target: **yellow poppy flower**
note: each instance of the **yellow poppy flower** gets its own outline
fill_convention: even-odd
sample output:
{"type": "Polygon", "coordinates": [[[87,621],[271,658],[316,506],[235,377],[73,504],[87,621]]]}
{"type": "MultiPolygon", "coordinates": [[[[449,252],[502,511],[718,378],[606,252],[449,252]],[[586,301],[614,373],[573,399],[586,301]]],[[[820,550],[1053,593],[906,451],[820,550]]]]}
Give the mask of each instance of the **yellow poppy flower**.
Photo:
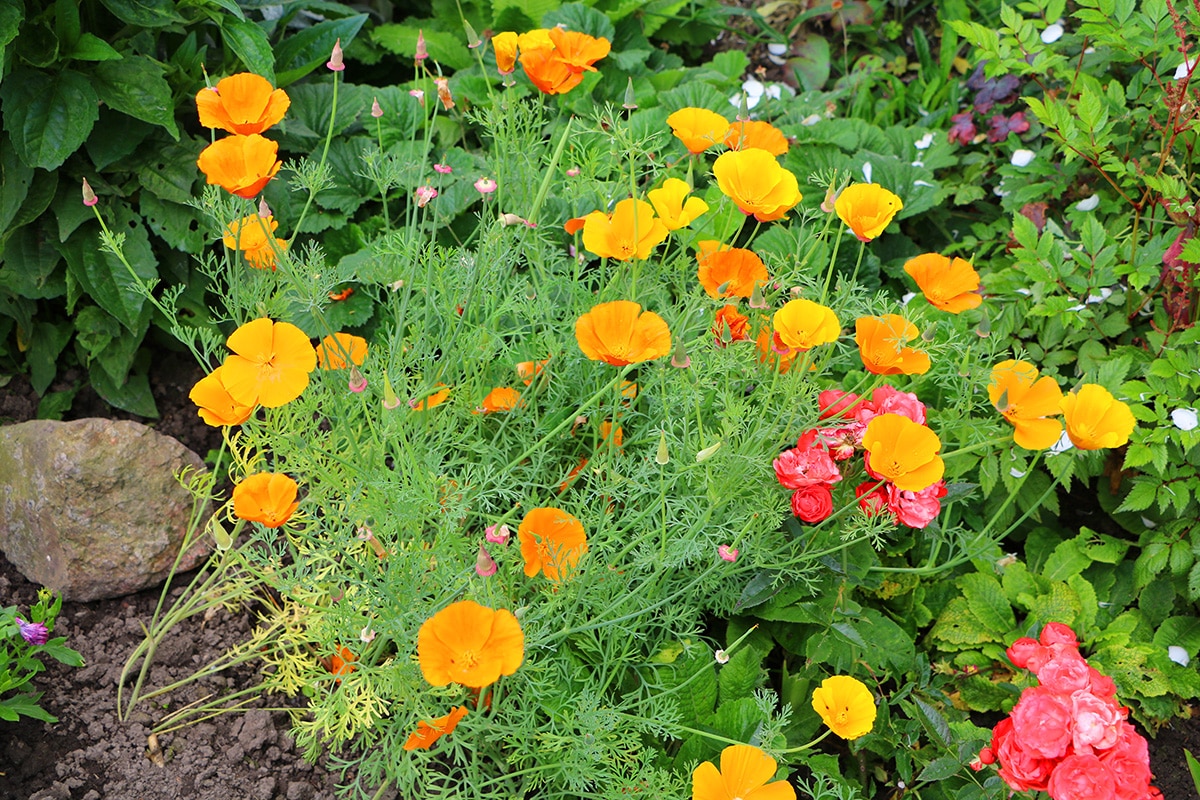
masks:
{"type": "Polygon", "coordinates": [[[581,522],[568,512],[556,508],[546,507],[531,509],[524,517],[518,529],[518,535],[522,557],[525,563],[524,572],[527,577],[534,577],[540,572],[545,574],[547,579],[556,582],[565,577],[570,577],[579,560],[588,550],[585,532],[581,522]]]}
{"type": "Polygon", "coordinates": [[[917,327],[898,314],[888,314],[880,317],[862,317],[855,321],[856,339],[864,366],[870,372],[881,375],[902,374],[923,374],[931,368],[929,355],[904,345],[919,335],[917,327]]]}
{"type": "Polygon", "coordinates": [[[835,202],[835,210],[839,217],[853,232],[860,241],[867,242],[879,236],[903,206],[902,202],[897,195],[877,184],[855,184],[845,188],[835,202]]]}
{"type": "Polygon", "coordinates": [[[668,178],[661,187],[648,192],[647,196],[662,223],[668,230],[673,231],[685,227],[710,209],[702,198],[689,196],[692,188],[684,181],[677,178],[668,178]]]}
{"type": "Polygon", "coordinates": [[[1085,384],[1078,389],[1063,397],[1061,405],[1069,438],[1076,447],[1085,450],[1119,447],[1127,443],[1136,425],[1136,420],[1127,404],[1118,400],[1105,388],[1096,384],[1085,384]]]}
{"type": "Polygon", "coordinates": [[[941,310],[956,314],[962,311],[978,307],[983,301],[979,293],[980,277],[969,262],[960,258],[951,259],[936,253],[927,253],[908,260],[904,266],[904,271],[913,278],[928,302],[941,310]]]}
{"type": "Polygon", "coordinates": [[[267,318],[260,318],[241,325],[227,340],[227,345],[234,353],[226,358],[222,370],[222,380],[232,399],[244,405],[260,404],[268,408],[279,407],[297,398],[308,384],[309,374],[316,366],[316,354],[306,333],[294,325],[284,322],[275,322],[267,318]]]}
{"type": "Polygon", "coordinates": [[[472,688],[482,688],[495,682],[500,676],[513,674],[523,661],[524,636],[519,623],[511,612],[505,609],[493,610],[468,599],[451,604],[425,621],[418,631],[417,650],[418,660],[423,676],[432,686],[445,686],[452,682],[472,688]]]}
{"type": "Polygon", "coordinates": [[[1061,413],[1063,395],[1057,382],[1049,376],[1038,378],[1038,369],[1026,361],[1006,360],[995,365],[992,369],[988,389],[990,401],[1014,428],[1014,442],[1020,447],[1031,450],[1047,449],[1058,441],[1063,429],[1062,423],[1054,417],[1061,413]]]}
{"type": "Polygon", "coordinates": [[[841,325],[832,309],[807,299],[797,298],[790,301],[775,313],[772,320],[774,333],[779,342],[791,351],[803,351],[819,345],[836,341],[841,332],[841,325]]]}
{"type": "Polygon", "coordinates": [[[899,414],[888,413],[875,416],[869,422],[862,438],[862,444],[868,455],[867,467],[870,474],[877,478],[891,481],[899,490],[919,492],[939,481],[944,473],[944,461],[937,453],[941,446],[940,439],[931,429],[899,414]]]}
{"type": "Polygon", "coordinates": [[[599,210],[588,214],[584,221],[582,238],[584,247],[593,254],[622,261],[634,258],[645,259],[655,247],[664,241],[669,233],[665,224],[655,217],[653,205],[641,200],[628,198],[617,203],[611,216],[599,210]]]}
{"type": "Polygon", "coordinates": [[[625,300],[599,304],[578,318],[575,329],[577,343],[588,359],[604,361],[616,367],[657,359],[668,354],[671,349],[671,336],[666,322],[658,315],[649,311],[643,312],[639,303],[625,300]]]}
{"type": "Polygon", "coordinates": [[[713,164],[713,173],[722,192],[734,202],[743,213],[754,216],[761,223],[780,219],[802,199],[795,175],[783,168],[768,151],[756,148],[725,152],[713,164]]]}
{"type": "Polygon", "coordinates": [[[720,770],[710,761],[703,762],[694,769],[692,778],[693,800],[796,800],[795,789],[786,781],[773,781],[777,768],[776,761],[767,755],[760,749],[751,745],[737,744],[726,747],[720,754],[720,770]]]}
{"type": "Polygon", "coordinates": [[[204,127],[226,130],[231,133],[244,135],[257,134],[281,121],[290,105],[290,99],[283,89],[273,89],[269,81],[254,73],[239,73],[220,80],[214,88],[203,88],[196,94],[196,101],[200,123],[204,127]]]}
{"type": "Polygon", "coordinates": [[[666,121],[673,133],[692,154],[698,154],[720,142],[729,126],[729,121],[723,116],[706,108],[687,107],[674,112],[668,116],[666,121]]]}
{"type": "Polygon", "coordinates": [[[257,134],[227,136],[208,145],[201,153],[197,162],[199,169],[205,174],[207,183],[218,185],[235,195],[247,199],[255,197],[275,175],[282,166],[277,157],[278,144],[257,134]]]}
{"type": "Polygon", "coordinates": [[[877,710],[873,696],[864,683],[850,676],[833,676],[822,681],[821,686],[813,691],[812,706],[833,733],[847,740],[859,738],[872,730],[876,718],[877,710]]]}

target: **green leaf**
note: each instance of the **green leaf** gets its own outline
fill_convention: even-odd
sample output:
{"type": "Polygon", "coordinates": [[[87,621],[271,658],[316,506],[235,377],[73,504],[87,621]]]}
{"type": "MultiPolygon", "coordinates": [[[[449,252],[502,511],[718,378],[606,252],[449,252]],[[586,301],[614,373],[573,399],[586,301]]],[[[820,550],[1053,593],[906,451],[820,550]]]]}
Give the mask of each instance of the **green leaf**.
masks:
{"type": "Polygon", "coordinates": [[[595,9],[587,7],[580,3],[569,3],[544,15],[541,21],[542,28],[550,28],[561,24],[565,25],[567,30],[580,32],[612,42],[615,37],[615,29],[608,16],[595,9]]]}
{"type": "Polygon", "coordinates": [[[1042,575],[1047,579],[1053,581],[1065,581],[1070,577],[1079,573],[1091,565],[1091,560],[1081,547],[1078,539],[1071,539],[1058,545],[1050,555],[1043,568],[1042,575]]]}
{"type": "Polygon", "coordinates": [[[83,658],[80,653],[62,644],[64,638],[60,637],[46,643],[45,645],[41,646],[41,652],[45,653],[61,663],[71,667],[82,667],[85,663],[83,658]]]}
{"type": "Polygon", "coordinates": [[[275,49],[276,85],[281,88],[289,85],[329,60],[334,44],[340,39],[343,50],[347,47],[367,19],[367,14],[359,14],[344,19],[324,21],[288,37],[275,49]]]}
{"type": "Polygon", "coordinates": [[[1191,658],[1195,658],[1200,651],[1200,618],[1192,617],[1173,616],[1166,619],[1157,629],[1153,638],[1153,644],[1163,650],[1173,645],[1183,647],[1191,658]]]}
{"type": "Polygon", "coordinates": [[[944,748],[949,748],[953,740],[948,722],[943,714],[935,707],[918,697],[913,695],[912,699],[920,713],[919,720],[932,739],[944,748]]]}
{"type": "Polygon", "coordinates": [[[72,332],[70,324],[66,322],[55,324],[38,321],[34,326],[29,342],[29,348],[26,354],[31,370],[30,383],[37,394],[43,394],[56,376],[59,356],[71,338],[72,332]]]}
{"type": "Polygon", "coordinates": [[[177,14],[173,0],[100,0],[119,20],[136,27],[148,28],[163,27],[179,22],[184,22],[183,18],[177,14]]]}
{"type": "Polygon", "coordinates": [[[821,35],[808,35],[795,41],[792,48],[796,55],[787,61],[787,66],[791,68],[806,91],[820,91],[829,79],[831,58],[828,40],[821,35]]]}
{"type": "Polygon", "coordinates": [[[942,756],[928,763],[918,775],[917,780],[924,782],[935,782],[949,778],[961,770],[962,765],[955,756],[942,756]]]}
{"type": "Polygon", "coordinates": [[[224,44],[239,58],[249,71],[264,77],[273,84],[275,83],[275,55],[267,36],[262,27],[248,20],[221,16],[221,28],[224,44]]]}
{"type": "Polygon", "coordinates": [[[101,398],[114,407],[148,418],[157,418],[159,414],[149,386],[148,375],[144,369],[130,374],[124,382],[116,383],[98,363],[94,363],[89,371],[89,379],[93,387],[101,398]]]}
{"type": "Polygon", "coordinates": [[[156,62],[144,56],[127,56],[119,62],[104,62],[96,66],[94,71],[96,91],[102,101],[111,107],[137,119],[160,126],[167,130],[175,140],[179,141],[179,132],[175,122],[171,88],[165,79],[163,68],[156,62]]]}
{"type": "Polygon", "coordinates": [[[161,199],[180,204],[188,204],[194,196],[193,188],[200,176],[196,164],[197,157],[202,148],[194,139],[185,136],[180,143],[170,143],[154,148],[141,148],[139,153],[119,163],[120,168],[137,172],[141,186],[161,199]]]}
{"type": "Polygon", "coordinates": [[[73,49],[66,57],[86,61],[102,61],[119,60],[123,58],[122,54],[100,38],[90,33],[83,32],[73,49]]]}
{"type": "Polygon", "coordinates": [[[26,68],[18,68],[8,75],[0,86],[0,93],[5,127],[20,159],[28,166],[52,170],[60,166],[88,137],[98,117],[98,96],[87,78],[74,70],[66,69],[54,75],[26,68]]]}
{"type": "MultiPolygon", "coordinates": [[[[459,32],[452,33],[424,28],[423,33],[431,60],[456,70],[466,69],[473,64],[473,56],[466,46],[463,34],[459,32]]],[[[377,26],[370,33],[371,40],[391,53],[410,59],[415,55],[417,38],[419,30],[417,26],[395,23],[390,23],[377,26]]]]}
{"type": "MultiPolygon", "coordinates": [[[[136,330],[145,298],[135,285],[128,269],[112,254],[101,251],[98,233],[93,225],[76,232],[62,248],[70,273],[97,304],[114,316],[131,332],[136,330]]],[[[125,234],[123,253],[141,280],[146,283],[153,283],[157,278],[157,263],[149,244],[147,232],[140,218],[123,204],[117,204],[112,224],[114,232],[125,234]]]]}
{"type": "Polygon", "coordinates": [[[1198,794],[1200,794],[1200,764],[1188,749],[1183,750],[1190,774],[1198,794]]]}
{"type": "Polygon", "coordinates": [[[50,723],[58,722],[57,718],[42,709],[38,704],[42,693],[34,694],[19,694],[0,700],[0,717],[8,721],[16,721],[20,715],[50,723]]]}
{"type": "Polygon", "coordinates": [[[15,39],[19,32],[21,23],[24,19],[24,10],[22,0],[6,0],[0,3],[0,59],[3,55],[3,48],[15,39]]]}
{"type": "Polygon", "coordinates": [[[762,675],[762,662],[766,654],[752,646],[744,646],[737,649],[730,658],[728,662],[719,668],[718,676],[719,688],[719,701],[722,706],[732,701],[749,697],[752,691],[759,682],[762,675]]]}
{"type": "Polygon", "coordinates": [[[999,581],[994,576],[981,573],[969,573],[959,578],[958,584],[962,590],[971,612],[986,628],[998,638],[1004,638],[1016,625],[1015,617],[999,581]]]}
{"type": "Polygon", "coordinates": [[[172,247],[185,253],[196,254],[201,252],[206,244],[206,238],[196,211],[190,206],[163,200],[148,192],[143,192],[140,197],[139,211],[150,229],[172,247]]]}
{"type": "Polygon", "coordinates": [[[62,258],[53,243],[48,220],[20,228],[9,237],[2,252],[3,269],[0,269],[0,287],[4,287],[21,297],[33,299],[57,298],[65,293],[65,284],[61,271],[56,270],[62,258]]]}

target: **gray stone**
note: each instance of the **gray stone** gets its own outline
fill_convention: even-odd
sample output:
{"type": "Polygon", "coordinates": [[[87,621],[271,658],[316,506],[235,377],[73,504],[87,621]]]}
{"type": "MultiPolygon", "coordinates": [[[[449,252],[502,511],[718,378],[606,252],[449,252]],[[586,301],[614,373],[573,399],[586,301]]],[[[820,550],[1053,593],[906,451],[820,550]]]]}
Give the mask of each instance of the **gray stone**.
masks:
{"type": "MultiPolygon", "coordinates": [[[[173,477],[185,468],[204,469],[201,459],[174,439],[136,422],[87,419],[68,422],[41,420],[0,427],[0,550],[30,581],[47,586],[70,600],[85,601],[122,596],[163,582],[176,556],[192,514],[193,498],[173,477]]],[[[208,552],[202,540],[182,560],[179,570],[193,569],[208,552]]]]}

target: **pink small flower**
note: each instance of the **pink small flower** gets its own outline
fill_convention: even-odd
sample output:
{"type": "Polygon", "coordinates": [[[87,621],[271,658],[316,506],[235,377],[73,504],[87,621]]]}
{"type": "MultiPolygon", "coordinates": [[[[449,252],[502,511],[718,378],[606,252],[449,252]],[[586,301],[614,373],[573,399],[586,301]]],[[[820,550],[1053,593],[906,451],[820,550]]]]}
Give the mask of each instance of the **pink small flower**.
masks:
{"type": "Polygon", "coordinates": [[[479,193],[486,195],[495,192],[499,185],[493,179],[485,177],[480,177],[474,184],[474,186],[479,193]]]}
{"type": "Polygon", "coordinates": [[[83,204],[88,207],[94,207],[98,202],[98,198],[90,186],[90,185],[85,177],[82,182],[82,192],[83,204]]]}
{"type": "Polygon", "coordinates": [[[15,620],[20,630],[21,635],[29,644],[36,645],[43,645],[49,640],[49,631],[45,624],[40,622],[34,623],[27,622],[18,616],[15,620]]]}
{"type": "Polygon", "coordinates": [[[433,186],[425,185],[427,186],[418,187],[415,192],[418,208],[424,208],[430,201],[438,196],[438,192],[433,186]]]}
{"type": "Polygon", "coordinates": [[[480,543],[475,568],[476,573],[482,577],[489,577],[493,575],[497,572],[498,567],[496,562],[490,555],[483,543],[480,543]]]}
{"type": "Polygon", "coordinates": [[[573,167],[566,170],[566,175],[570,177],[577,177],[580,173],[580,169],[576,167],[573,167]]]}
{"type": "Polygon", "coordinates": [[[451,166],[444,164],[436,163],[432,166],[436,173],[443,174],[450,174],[453,172],[453,168],[451,166]]]}
{"type": "Polygon", "coordinates": [[[417,98],[423,108],[425,105],[425,94],[423,90],[417,89],[413,89],[409,91],[410,96],[417,98]]]}
{"type": "Polygon", "coordinates": [[[717,547],[719,558],[728,562],[735,562],[738,556],[738,550],[727,545],[722,544],[717,547]]]}
{"type": "Polygon", "coordinates": [[[429,57],[426,41],[423,35],[423,29],[419,29],[414,57],[416,62],[421,62],[429,57]]]}
{"type": "Polygon", "coordinates": [[[383,116],[384,113],[380,105],[377,100],[377,98],[373,98],[373,101],[371,111],[371,116],[375,118],[379,118],[383,116]]]}
{"type": "Polygon", "coordinates": [[[891,483],[887,484],[887,506],[896,517],[899,523],[914,528],[923,529],[940,513],[941,507],[940,498],[947,494],[944,481],[939,481],[918,492],[900,490],[891,483]]]}
{"type": "Polygon", "coordinates": [[[485,539],[489,542],[497,544],[506,545],[510,536],[510,528],[506,525],[490,525],[485,528],[485,539]]]}
{"type": "Polygon", "coordinates": [[[359,370],[356,365],[351,365],[350,374],[348,384],[350,391],[356,393],[362,393],[367,387],[368,383],[366,379],[359,370]]]}
{"type": "Polygon", "coordinates": [[[329,70],[337,72],[344,71],[345,67],[343,60],[343,51],[340,45],[340,38],[338,38],[333,48],[330,61],[326,65],[329,70]]]}

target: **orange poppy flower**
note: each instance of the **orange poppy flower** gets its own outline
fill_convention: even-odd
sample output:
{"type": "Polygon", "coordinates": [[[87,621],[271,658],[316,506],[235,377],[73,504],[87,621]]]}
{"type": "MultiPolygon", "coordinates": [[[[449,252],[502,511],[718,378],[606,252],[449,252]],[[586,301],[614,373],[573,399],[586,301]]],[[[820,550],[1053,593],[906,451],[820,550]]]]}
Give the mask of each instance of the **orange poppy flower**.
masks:
{"type": "Polygon", "coordinates": [[[722,140],[722,136],[729,126],[729,121],[722,115],[705,108],[689,107],[674,112],[668,116],[666,121],[672,132],[693,155],[703,152],[722,140]]]}
{"type": "Polygon", "coordinates": [[[368,352],[368,344],[365,338],[340,331],[330,336],[326,336],[315,350],[319,368],[333,370],[347,368],[350,362],[361,367],[367,356],[368,352]]]}
{"type": "Polygon", "coordinates": [[[604,361],[616,367],[657,359],[668,354],[671,349],[671,336],[666,322],[658,315],[649,311],[642,312],[640,305],[632,301],[622,300],[599,304],[578,318],[575,328],[576,339],[581,350],[589,359],[604,361]]]}
{"type": "Polygon", "coordinates": [[[269,528],[277,528],[285,524],[300,504],[296,499],[298,491],[298,484],[288,475],[280,473],[257,473],[246,476],[234,488],[232,497],[234,514],[241,519],[260,523],[269,528]]]}
{"type": "Polygon", "coordinates": [[[931,429],[899,414],[888,413],[875,416],[869,422],[862,438],[862,445],[869,455],[868,468],[872,475],[890,481],[900,490],[919,492],[939,481],[944,475],[944,462],[937,453],[941,445],[939,438],[931,429]]]}
{"type": "Polygon", "coordinates": [[[788,348],[780,339],[778,334],[773,332],[771,326],[763,326],[758,334],[756,341],[759,352],[759,363],[774,363],[781,374],[786,374],[790,371],[793,361],[802,351],[788,348]]]}
{"type": "Polygon", "coordinates": [[[525,73],[536,87],[545,94],[553,95],[566,93],[578,86],[582,81],[582,70],[574,71],[565,63],[557,57],[555,51],[540,48],[529,50],[522,49],[519,61],[525,73]]]}
{"type": "Polygon", "coordinates": [[[542,28],[538,28],[522,33],[518,35],[518,50],[522,53],[535,50],[554,50],[554,43],[550,37],[548,29],[542,28]]]}
{"type": "Polygon", "coordinates": [[[544,360],[519,362],[515,366],[515,370],[518,377],[527,386],[531,385],[535,377],[543,372],[545,366],[549,359],[544,360]]]}
{"type": "Polygon", "coordinates": [[[283,89],[273,89],[269,81],[254,73],[239,73],[220,80],[214,88],[203,88],[196,94],[196,101],[200,123],[204,127],[226,130],[231,133],[243,135],[258,134],[281,121],[290,105],[290,99],[283,89]]]}
{"type": "Polygon", "coordinates": [[[729,342],[743,341],[749,338],[748,332],[749,320],[748,316],[740,313],[735,305],[729,304],[724,306],[716,312],[714,321],[713,332],[718,345],[722,347],[729,342]]]}
{"type": "Polygon", "coordinates": [[[1078,391],[1073,391],[1063,397],[1061,405],[1069,438],[1076,447],[1085,450],[1119,447],[1127,443],[1136,425],[1136,421],[1128,405],[1118,400],[1105,388],[1096,384],[1083,384],[1078,391]]]}
{"type": "Polygon", "coordinates": [[[847,741],[858,738],[872,731],[877,714],[874,698],[865,684],[850,676],[837,675],[824,679],[819,687],[813,691],[812,706],[832,732],[847,741]]]}
{"type": "Polygon", "coordinates": [[[410,735],[403,746],[403,750],[410,751],[416,749],[423,749],[427,750],[442,736],[452,733],[461,719],[468,714],[468,709],[464,705],[455,708],[447,715],[437,718],[429,722],[418,721],[417,730],[410,735]]]}
{"type": "Polygon", "coordinates": [[[525,561],[524,572],[527,577],[534,577],[541,571],[550,580],[556,582],[565,577],[570,577],[579,560],[588,550],[584,528],[577,518],[561,509],[547,507],[531,509],[525,516],[518,529],[522,557],[525,561]]]}
{"type": "Polygon", "coordinates": [[[572,468],[566,477],[560,484],[557,491],[560,494],[567,490],[583,470],[586,466],[588,462],[588,458],[581,458],[576,466],[572,468]]]}
{"type": "Polygon", "coordinates": [[[592,36],[578,31],[567,31],[557,27],[548,29],[548,35],[555,48],[555,57],[574,72],[590,71],[595,72],[594,63],[608,55],[611,49],[611,43],[605,38],[592,36]]]}
{"type": "Polygon", "coordinates": [[[602,442],[607,443],[611,440],[612,444],[620,451],[623,444],[623,429],[621,425],[614,426],[611,421],[605,420],[600,423],[600,437],[602,442]]]}
{"type": "Polygon", "coordinates": [[[692,774],[693,800],[796,800],[795,789],[786,781],[772,781],[777,771],[777,762],[758,748],[750,745],[737,744],[726,747],[721,753],[719,770],[712,762],[704,761],[696,767],[692,774]]]}
{"type": "Polygon", "coordinates": [[[969,262],[960,258],[951,259],[936,253],[927,253],[909,260],[904,265],[904,271],[913,278],[928,302],[941,310],[956,314],[968,309],[977,308],[982,302],[982,297],[977,293],[980,283],[980,277],[969,262]]]}
{"type": "Polygon", "coordinates": [[[1006,360],[993,367],[988,388],[989,400],[1014,428],[1014,442],[1020,447],[1031,450],[1047,449],[1058,441],[1063,429],[1062,423],[1054,417],[1061,413],[1063,395],[1057,382],[1049,376],[1038,378],[1039,370],[1026,361],[1006,360]]]}
{"type": "Polygon", "coordinates": [[[285,322],[274,322],[268,318],[260,318],[243,324],[227,339],[227,345],[234,353],[225,359],[222,371],[222,381],[234,400],[244,405],[260,404],[268,408],[279,407],[297,398],[308,384],[309,374],[316,366],[316,354],[307,335],[296,326],[285,322]]]}
{"type": "Polygon", "coordinates": [[[278,144],[257,134],[228,136],[213,142],[202,151],[197,162],[199,169],[205,174],[207,183],[219,185],[234,195],[247,199],[255,197],[275,175],[281,166],[277,156],[278,144]]]}
{"type": "Polygon", "coordinates": [[[743,213],[755,216],[761,223],[780,219],[802,199],[795,175],[783,168],[769,152],[756,148],[736,151],[729,151],[719,156],[713,166],[713,173],[721,191],[735,203],[743,213]]]}
{"type": "Polygon", "coordinates": [[[276,266],[276,251],[284,251],[288,248],[286,240],[268,235],[278,228],[278,222],[271,216],[261,217],[256,213],[232,222],[225,228],[222,238],[224,246],[230,249],[244,252],[247,261],[253,268],[274,270],[276,266]]]}
{"type": "Polygon", "coordinates": [[[435,391],[424,398],[419,400],[410,400],[409,404],[412,409],[419,411],[424,411],[435,407],[445,402],[450,396],[450,389],[443,383],[434,383],[435,391]]]}
{"type": "Polygon", "coordinates": [[[514,389],[506,387],[498,387],[491,390],[482,400],[479,408],[475,409],[472,413],[482,413],[486,414],[504,411],[510,411],[520,406],[522,402],[520,392],[514,389]]]}
{"type": "Polygon", "coordinates": [[[427,682],[434,686],[445,686],[452,682],[472,688],[482,688],[495,682],[500,676],[513,674],[523,661],[524,637],[516,617],[507,609],[493,610],[470,600],[463,600],[452,603],[425,621],[418,632],[417,649],[420,668],[427,682]]]}
{"type": "Polygon", "coordinates": [[[775,157],[788,153],[789,143],[785,135],[771,124],[764,121],[737,120],[730,125],[725,135],[724,143],[731,150],[739,150],[751,148],[763,149],[775,157]]]}
{"type": "Polygon", "coordinates": [[[563,226],[565,231],[568,235],[573,235],[583,229],[587,220],[587,216],[572,218],[566,221],[563,226]]]}
{"type": "Polygon", "coordinates": [[[879,236],[903,206],[902,202],[898,196],[877,184],[856,184],[846,187],[838,197],[834,204],[835,210],[839,217],[854,233],[860,241],[867,242],[879,236]]]}
{"type": "Polygon", "coordinates": [[[775,336],[784,347],[792,351],[804,351],[816,346],[836,341],[841,331],[841,325],[832,309],[806,299],[798,298],[789,301],[773,315],[773,328],[775,336]]]}
{"type": "Polygon", "coordinates": [[[765,283],[770,279],[764,263],[754,252],[741,248],[731,248],[714,252],[704,256],[698,255],[698,277],[707,294],[714,299],[733,296],[748,298],[753,292],[756,283],[765,283]]]}
{"type": "Polygon", "coordinates": [[[225,387],[223,381],[223,367],[219,367],[195,384],[189,394],[189,399],[198,406],[199,414],[206,424],[215,427],[243,424],[253,413],[254,405],[241,404],[234,400],[225,387]]]}
{"type": "Polygon", "coordinates": [[[646,259],[652,250],[665,240],[669,233],[667,226],[654,215],[654,207],[649,203],[635,198],[628,198],[617,203],[611,216],[602,211],[594,211],[585,217],[582,240],[585,249],[598,256],[624,261],[633,258],[646,259]]]}
{"type": "Polygon", "coordinates": [[[491,41],[497,64],[498,70],[501,75],[509,75],[515,70],[516,58],[518,46],[518,36],[515,32],[507,31],[493,35],[491,41]]]}
{"type": "Polygon", "coordinates": [[[337,653],[330,658],[329,667],[329,671],[338,678],[337,683],[341,682],[341,676],[350,674],[357,669],[353,662],[357,660],[355,654],[346,647],[342,645],[337,653]]]}
{"type": "Polygon", "coordinates": [[[647,192],[647,196],[659,218],[669,231],[673,231],[688,226],[694,220],[708,211],[709,207],[702,198],[689,196],[692,188],[684,181],[677,178],[668,178],[660,188],[647,192]]]}
{"type": "Polygon", "coordinates": [[[905,346],[907,342],[917,337],[919,332],[915,325],[899,315],[890,314],[879,317],[861,317],[856,322],[856,340],[864,366],[870,372],[881,375],[902,374],[923,374],[929,370],[931,363],[927,354],[905,346]]]}

